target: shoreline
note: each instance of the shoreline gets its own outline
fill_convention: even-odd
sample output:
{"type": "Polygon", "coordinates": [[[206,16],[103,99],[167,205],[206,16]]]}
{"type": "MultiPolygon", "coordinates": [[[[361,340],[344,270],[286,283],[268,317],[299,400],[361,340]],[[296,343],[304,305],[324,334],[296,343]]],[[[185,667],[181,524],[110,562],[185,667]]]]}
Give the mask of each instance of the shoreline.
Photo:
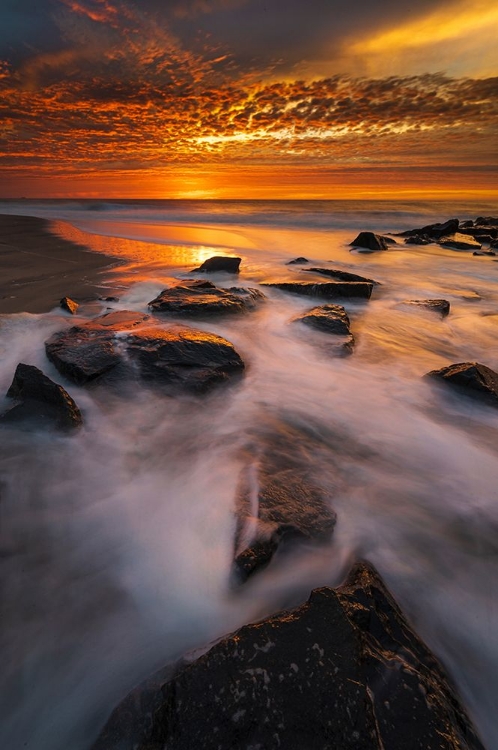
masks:
{"type": "Polygon", "coordinates": [[[0,314],[31,313],[45,313],[57,306],[61,298],[68,296],[79,302],[114,293],[113,289],[106,284],[105,272],[123,263],[121,259],[98,253],[84,246],[59,237],[50,230],[51,220],[29,216],[0,214],[0,314]]]}

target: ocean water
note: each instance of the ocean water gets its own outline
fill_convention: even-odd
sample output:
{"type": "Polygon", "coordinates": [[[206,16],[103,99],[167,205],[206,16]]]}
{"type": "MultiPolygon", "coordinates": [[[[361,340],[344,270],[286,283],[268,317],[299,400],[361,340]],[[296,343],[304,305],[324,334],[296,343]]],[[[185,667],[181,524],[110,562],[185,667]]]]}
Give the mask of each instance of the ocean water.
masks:
{"type": "MultiPolygon", "coordinates": [[[[498,371],[498,264],[495,259],[431,246],[395,246],[379,254],[352,252],[348,244],[362,228],[389,233],[456,216],[498,215],[497,204],[253,201],[20,201],[0,204],[1,212],[29,214],[51,219],[54,232],[126,261],[109,273],[109,284],[122,290],[112,308],[144,311],[157,292],[215,253],[242,256],[239,286],[254,286],[265,280],[310,278],[300,267],[286,266],[287,260],[302,254],[315,264],[349,270],[379,281],[369,302],[345,302],[357,344],[352,357],[336,358],[327,336],[289,323],[316,302],[272,290],[259,310],[237,319],[192,322],[193,326],[222,335],[233,343],[248,365],[243,381],[203,398],[166,396],[135,385],[132,395],[85,389],[66,383],[44,356],[44,341],[68,322],[58,308],[44,315],[20,314],[0,317],[0,393],[6,392],[18,361],[34,364],[66,387],[85,413],[85,428],[71,437],[3,428],[0,437],[0,553],[2,600],[0,639],[4,656],[0,685],[0,746],[14,750],[88,750],[113,707],[135,685],[172,659],[244,624],[305,600],[313,587],[340,583],[354,559],[365,558],[375,564],[414,626],[447,667],[488,748],[498,747],[498,411],[443,391],[422,375],[452,362],[479,361],[498,371]],[[240,476],[271,443],[271,435],[285,436],[307,461],[314,480],[323,489],[339,519],[330,545],[304,549],[272,565],[236,592],[228,584],[235,528],[234,505],[240,476]],[[402,300],[443,297],[451,303],[451,314],[444,320],[425,310],[401,306],[402,300]]],[[[214,282],[229,287],[234,279],[215,274],[214,282]]]]}

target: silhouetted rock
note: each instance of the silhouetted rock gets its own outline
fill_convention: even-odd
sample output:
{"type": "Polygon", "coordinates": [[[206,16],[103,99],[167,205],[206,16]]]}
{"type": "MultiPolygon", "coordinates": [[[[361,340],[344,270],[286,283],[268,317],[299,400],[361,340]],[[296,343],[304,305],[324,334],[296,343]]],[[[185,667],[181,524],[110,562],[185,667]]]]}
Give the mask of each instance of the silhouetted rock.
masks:
{"type": "Polygon", "coordinates": [[[286,264],[289,265],[301,265],[306,264],[310,261],[304,257],[301,256],[287,262],[286,264]]]}
{"type": "Polygon", "coordinates": [[[327,268],[317,267],[308,269],[304,269],[308,272],[312,272],[331,277],[340,281],[344,281],[349,282],[353,281],[360,282],[365,282],[374,285],[378,285],[379,282],[373,280],[351,272],[327,268]]]}
{"type": "Polygon", "coordinates": [[[357,237],[350,244],[350,245],[371,250],[372,251],[377,251],[386,250],[392,240],[381,235],[378,235],[372,232],[364,231],[359,233],[357,237]]]}
{"type": "Polygon", "coordinates": [[[242,628],[224,638],[193,662],[181,664],[172,679],[161,680],[157,698],[152,698],[147,684],[147,716],[139,716],[140,692],[135,690],[133,703],[129,700],[114,712],[94,750],[206,750],[282,748],[286,750],[456,750],[484,750],[454,688],[439,662],[409,625],[376,571],[367,562],[356,565],[343,585],[335,589],[325,587],[314,590],[305,604],[242,628]],[[158,710],[149,710],[160,701],[158,710]]]}
{"type": "Polygon", "coordinates": [[[459,220],[455,218],[456,219],[451,219],[443,223],[438,223],[427,225],[421,228],[409,230],[400,233],[400,236],[410,237],[411,236],[427,236],[433,241],[438,240],[444,236],[451,235],[458,231],[459,227],[459,220]]]}
{"type": "Polygon", "coordinates": [[[13,381],[7,392],[6,396],[14,402],[10,408],[0,416],[0,420],[11,423],[28,422],[40,423],[44,426],[54,427],[65,430],[79,427],[82,423],[82,416],[75,402],[62,386],[55,383],[36,367],[20,363],[16,369],[13,381]]]}
{"type": "Polygon", "coordinates": [[[493,250],[484,250],[480,251],[475,251],[471,254],[474,256],[488,256],[495,257],[497,253],[493,250]]]}
{"type": "Polygon", "coordinates": [[[405,239],[405,244],[426,245],[430,244],[434,241],[427,235],[423,234],[421,235],[416,235],[410,236],[405,239]]]}
{"type": "Polygon", "coordinates": [[[191,271],[194,272],[210,273],[223,272],[237,274],[239,273],[239,268],[242,258],[229,256],[213,256],[202,263],[200,267],[191,271]]]}
{"type": "Polygon", "coordinates": [[[466,250],[475,250],[481,248],[481,244],[471,236],[460,233],[455,233],[439,240],[439,244],[444,247],[466,250]]]}
{"type": "Polygon", "coordinates": [[[77,311],[79,306],[75,301],[70,298],[66,296],[60,300],[60,307],[66,311],[74,315],[77,311]]]}
{"type": "Polygon", "coordinates": [[[260,285],[265,287],[274,288],[283,291],[304,296],[321,297],[329,299],[348,298],[352,297],[368,299],[371,295],[373,287],[373,283],[361,282],[265,282],[260,285]]]}
{"type": "Polygon", "coordinates": [[[148,304],[152,311],[188,317],[204,317],[217,315],[236,314],[242,313],[254,308],[255,302],[263,298],[262,294],[256,290],[247,289],[234,291],[222,289],[217,287],[209,281],[192,281],[182,283],[170,288],[165,289],[153,300],[148,304]]]}
{"type": "Polygon", "coordinates": [[[455,388],[468,395],[498,407],[498,374],[487,366],[474,362],[467,362],[454,364],[440,369],[431,371],[427,373],[427,377],[435,378],[455,388]]]}
{"type": "Polygon", "coordinates": [[[404,300],[401,304],[411,306],[420,307],[437,313],[444,317],[448,315],[450,311],[450,304],[447,300],[441,299],[428,299],[424,300],[404,300]]]}

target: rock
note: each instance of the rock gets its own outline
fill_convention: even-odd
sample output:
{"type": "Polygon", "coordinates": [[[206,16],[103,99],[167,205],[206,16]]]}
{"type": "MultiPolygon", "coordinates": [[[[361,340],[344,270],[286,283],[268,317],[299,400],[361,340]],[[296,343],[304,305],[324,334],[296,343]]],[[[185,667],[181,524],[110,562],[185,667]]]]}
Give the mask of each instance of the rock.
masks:
{"type": "Polygon", "coordinates": [[[447,300],[441,299],[428,299],[424,300],[405,300],[400,304],[406,305],[420,307],[439,313],[442,317],[446,317],[450,311],[450,304],[447,300]]]}
{"type": "Polygon", "coordinates": [[[55,383],[36,367],[20,363],[17,367],[12,383],[7,392],[6,396],[14,402],[12,406],[0,416],[1,421],[12,423],[33,421],[40,423],[44,426],[51,426],[65,430],[81,426],[82,422],[81,412],[72,398],[61,385],[55,383]]]}
{"type": "Polygon", "coordinates": [[[458,231],[459,227],[459,220],[455,218],[456,219],[451,219],[443,223],[430,224],[418,229],[408,230],[400,233],[400,236],[410,237],[411,236],[426,236],[433,240],[437,240],[444,236],[451,235],[458,231]]]}
{"type": "Polygon", "coordinates": [[[474,223],[477,226],[485,226],[498,227],[498,217],[477,217],[474,223]]]}
{"type": "Polygon", "coordinates": [[[243,627],[224,638],[193,662],[182,662],[171,679],[158,680],[160,687],[152,697],[150,683],[145,684],[143,701],[139,689],[113,714],[94,750],[205,750],[282,748],[295,750],[485,750],[441,664],[411,628],[377,572],[367,562],[355,565],[345,583],[336,589],[325,587],[313,590],[306,604],[243,627]],[[139,712],[144,702],[148,710],[143,717],[139,712]]]}
{"type": "Polygon", "coordinates": [[[73,315],[75,314],[79,306],[75,301],[70,298],[66,296],[60,300],[59,304],[61,308],[73,315]]]}
{"type": "Polygon", "coordinates": [[[471,397],[479,399],[491,405],[498,406],[498,374],[487,366],[474,362],[467,362],[454,364],[440,369],[431,371],[427,373],[427,377],[436,378],[471,397]]]}
{"type": "Polygon", "coordinates": [[[326,304],[312,309],[295,318],[293,322],[301,322],[323,332],[339,335],[351,335],[349,318],[343,306],[335,304],[326,304]]]}
{"type": "Polygon", "coordinates": [[[444,247],[467,250],[475,250],[481,248],[481,244],[476,240],[470,236],[459,233],[455,233],[439,240],[439,244],[444,247]]]}
{"type": "Polygon", "coordinates": [[[305,269],[306,271],[320,274],[334,278],[341,281],[352,282],[350,281],[365,282],[374,285],[378,285],[379,282],[373,280],[347,271],[325,268],[311,268],[309,269],[305,269]]]}
{"type": "Polygon", "coordinates": [[[137,377],[159,385],[195,393],[203,392],[243,371],[244,363],[230,342],[216,335],[190,328],[170,327],[166,329],[152,326],[150,316],[127,311],[122,311],[101,316],[88,323],[56,333],[46,343],[47,356],[62,374],[77,383],[84,384],[93,381],[105,382],[110,379],[128,379],[137,377]]]}
{"type": "Polygon", "coordinates": [[[475,251],[471,254],[474,256],[492,256],[492,257],[496,256],[496,252],[492,250],[484,250],[480,252],[476,251],[475,251]]]}
{"type": "Polygon", "coordinates": [[[321,282],[317,283],[313,282],[263,282],[261,286],[278,289],[282,291],[305,296],[322,297],[329,299],[346,298],[351,297],[369,299],[371,295],[373,287],[373,283],[361,282],[321,282]]]}
{"type": "Polygon", "coordinates": [[[364,231],[359,233],[355,240],[350,243],[350,245],[367,249],[374,251],[386,250],[388,246],[390,239],[372,232],[364,231]]]}
{"type": "Polygon", "coordinates": [[[106,297],[100,297],[99,299],[100,301],[113,302],[119,302],[119,298],[115,296],[110,296],[106,297]]]}
{"type": "Polygon", "coordinates": [[[310,262],[304,257],[301,256],[287,262],[286,265],[291,265],[295,264],[298,265],[302,265],[310,262]]]}
{"type": "Polygon", "coordinates": [[[193,272],[210,273],[223,272],[235,274],[239,274],[239,268],[241,261],[241,257],[221,256],[213,256],[202,263],[200,267],[191,271],[193,272]]]}
{"type": "Polygon", "coordinates": [[[427,245],[432,243],[433,241],[428,235],[424,234],[422,235],[413,235],[406,238],[405,241],[406,244],[427,245]]]}
{"type": "Polygon", "coordinates": [[[184,282],[171,288],[165,289],[153,300],[148,305],[153,311],[175,315],[197,317],[243,313],[254,308],[256,301],[265,297],[257,290],[248,289],[233,291],[226,290],[217,287],[209,281],[184,282]]]}

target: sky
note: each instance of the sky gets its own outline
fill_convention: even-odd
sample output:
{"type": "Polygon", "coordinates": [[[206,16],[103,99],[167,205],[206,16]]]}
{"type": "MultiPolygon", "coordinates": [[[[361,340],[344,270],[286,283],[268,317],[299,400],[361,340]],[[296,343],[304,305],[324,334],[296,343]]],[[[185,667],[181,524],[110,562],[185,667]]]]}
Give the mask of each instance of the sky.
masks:
{"type": "Polygon", "coordinates": [[[229,198],[498,198],[498,5],[495,0],[354,0],[59,0],[2,0],[0,11],[0,197],[229,198]]]}

